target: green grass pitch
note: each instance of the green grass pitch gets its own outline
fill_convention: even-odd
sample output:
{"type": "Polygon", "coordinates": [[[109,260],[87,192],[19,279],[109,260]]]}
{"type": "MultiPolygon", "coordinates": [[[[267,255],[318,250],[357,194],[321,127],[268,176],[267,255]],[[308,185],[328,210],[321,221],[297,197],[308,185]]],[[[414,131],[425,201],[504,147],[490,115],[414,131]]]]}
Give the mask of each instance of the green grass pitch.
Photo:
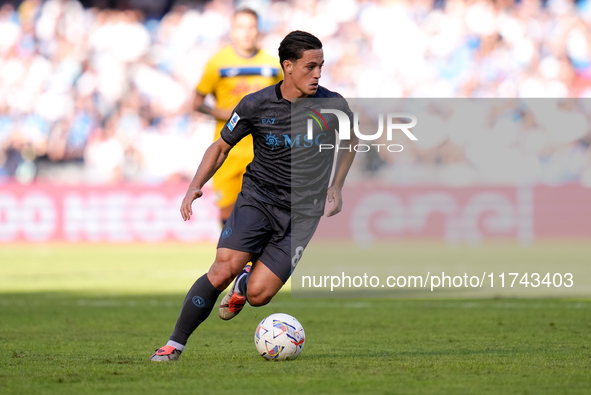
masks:
{"type": "MultiPolygon", "coordinates": [[[[177,363],[153,363],[148,360],[153,350],[165,343],[175,322],[186,290],[208,267],[213,257],[214,246],[165,245],[102,245],[0,246],[0,394],[169,394],[174,393],[224,394],[277,393],[300,394],[529,394],[591,394],[591,300],[562,299],[483,299],[479,300],[345,299],[291,299],[288,291],[280,293],[270,305],[260,308],[247,307],[236,319],[224,323],[215,313],[197,330],[177,363]],[[262,318],[277,311],[294,315],[306,329],[306,347],[297,361],[267,362],[256,353],[253,340],[255,327],[262,318]]],[[[589,249],[582,243],[581,252],[589,249]]]]}

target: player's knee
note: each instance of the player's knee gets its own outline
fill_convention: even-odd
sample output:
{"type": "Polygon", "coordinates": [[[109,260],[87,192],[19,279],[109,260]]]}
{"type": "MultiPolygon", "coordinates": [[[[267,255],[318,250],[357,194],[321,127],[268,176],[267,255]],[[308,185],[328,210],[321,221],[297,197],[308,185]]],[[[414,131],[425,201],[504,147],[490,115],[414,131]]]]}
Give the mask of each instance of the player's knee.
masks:
{"type": "Polygon", "coordinates": [[[223,289],[227,287],[231,282],[233,278],[231,270],[227,268],[220,265],[213,264],[208,273],[208,277],[213,286],[219,289],[223,289]]]}
{"type": "Polygon", "coordinates": [[[272,295],[268,292],[255,288],[254,289],[248,288],[247,291],[247,297],[248,303],[252,306],[256,307],[263,306],[269,303],[274,295],[272,295]]]}
{"type": "Polygon", "coordinates": [[[208,272],[208,276],[212,284],[219,289],[226,288],[240,272],[242,263],[235,260],[237,259],[230,256],[218,256],[208,272]]]}

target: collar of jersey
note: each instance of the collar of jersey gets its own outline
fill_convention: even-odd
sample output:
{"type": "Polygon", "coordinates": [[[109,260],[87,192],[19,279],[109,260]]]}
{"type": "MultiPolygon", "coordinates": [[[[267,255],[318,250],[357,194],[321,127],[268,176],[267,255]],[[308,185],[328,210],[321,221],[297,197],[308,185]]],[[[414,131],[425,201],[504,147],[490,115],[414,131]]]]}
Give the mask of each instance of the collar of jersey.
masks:
{"type": "Polygon", "coordinates": [[[236,49],[235,45],[232,45],[232,49],[235,55],[243,59],[249,59],[253,58],[259,54],[260,50],[260,49],[257,48],[253,54],[249,56],[242,56],[236,49]]]}
{"type": "Polygon", "coordinates": [[[277,97],[278,100],[281,101],[283,100],[283,97],[281,92],[280,87],[283,82],[283,80],[281,81],[275,85],[275,90],[277,97]]]}

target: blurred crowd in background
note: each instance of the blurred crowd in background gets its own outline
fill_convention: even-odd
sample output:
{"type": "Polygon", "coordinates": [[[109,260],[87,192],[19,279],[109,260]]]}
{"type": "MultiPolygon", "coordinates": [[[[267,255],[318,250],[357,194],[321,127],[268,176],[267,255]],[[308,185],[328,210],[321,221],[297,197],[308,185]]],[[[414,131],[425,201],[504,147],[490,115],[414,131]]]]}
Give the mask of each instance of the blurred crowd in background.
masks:
{"type": "MultiPolygon", "coordinates": [[[[512,97],[546,98],[577,97],[575,105],[583,115],[576,132],[563,137],[561,129],[538,128],[540,142],[533,156],[522,138],[501,140],[513,155],[494,159],[505,163],[526,154],[543,164],[554,164],[562,170],[535,173],[527,182],[559,183],[576,181],[591,186],[591,140],[589,112],[591,97],[591,1],[485,0],[352,0],[244,1],[216,0],[196,3],[176,2],[162,18],[149,18],[137,9],[123,10],[86,8],[76,0],[26,0],[0,7],[0,180],[15,179],[23,184],[38,180],[62,183],[172,182],[191,179],[205,149],[211,142],[215,122],[210,117],[192,111],[192,95],[208,58],[227,43],[231,17],[238,6],[249,6],[260,13],[261,47],[276,55],[280,40],[292,30],[308,30],[323,41],[325,62],[321,84],[347,97],[384,98],[489,98],[512,97]]],[[[471,150],[470,140],[441,136],[414,147],[405,157],[406,183],[437,182],[420,176],[425,169],[452,164],[478,170],[480,157],[471,150]]],[[[371,173],[387,174],[401,163],[381,155],[358,160],[353,176],[371,173]]],[[[514,182],[513,177],[493,179],[500,184],[514,182]]],[[[466,179],[468,183],[478,183],[478,175],[466,179]]]]}

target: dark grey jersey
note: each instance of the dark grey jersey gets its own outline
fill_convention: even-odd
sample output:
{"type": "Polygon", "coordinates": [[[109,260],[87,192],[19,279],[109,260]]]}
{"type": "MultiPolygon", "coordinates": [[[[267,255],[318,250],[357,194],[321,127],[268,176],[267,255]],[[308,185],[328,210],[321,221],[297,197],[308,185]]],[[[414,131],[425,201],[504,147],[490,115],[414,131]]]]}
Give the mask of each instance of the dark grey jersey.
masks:
{"type": "Polygon", "coordinates": [[[346,113],[352,126],[353,115],[346,102],[339,94],[320,86],[314,96],[293,103],[283,98],[280,89],[280,83],[245,96],[234,110],[230,119],[221,131],[221,136],[224,141],[233,146],[250,133],[253,137],[254,159],[247,167],[243,180],[242,192],[260,201],[311,216],[319,216],[323,214],[326,195],[334,157],[335,149],[319,149],[322,143],[324,147],[335,146],[336,134],[339,125],[337,117],[331,114],[321,114],[321,107],[337,109],[346,113]]]}

